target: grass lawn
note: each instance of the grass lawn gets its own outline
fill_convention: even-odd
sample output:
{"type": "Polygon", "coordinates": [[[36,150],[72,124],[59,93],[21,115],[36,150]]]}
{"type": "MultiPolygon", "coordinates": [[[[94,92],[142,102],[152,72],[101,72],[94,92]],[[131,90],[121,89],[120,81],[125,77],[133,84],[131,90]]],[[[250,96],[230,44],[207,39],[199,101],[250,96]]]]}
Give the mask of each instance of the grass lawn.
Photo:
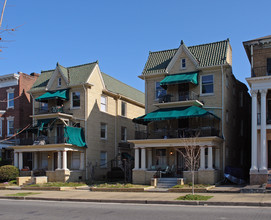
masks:
{"type": "Polygon", "coordinates": [[[188,195],[178,197],[176,200],[193,200],[202,201],[206,201],[213,197],[214,196],[206,196],[194,194],[195,195],[190,194],[186,194],[188,195]]]}
{"type": "Polygon", "coordinates": [[[23,193],[9,194],[5,195],[7,196],[16,197],[23,197],[36,194],[40,194],[41,193],[29,192],[25,192],[23,193]]]}
{"type": "MultiPolygon", "coordinates": [[[[192,190],[192,184],[188,183],[190,184],[178,185],[176,185],[171,188],[191,188],[192,190]]],[[[196,189],[202,189],[207,187],[211,187],[210,186],[209,184],[195,184],[194,187],[196,189]]]]}
{"type": "Polygon", "coordinates": [[[101,184],[96,184],[92,185],[92,187],[103,188],[144,188],[149,186],[146,185],[138,185],[127,183],[128,184],[120,183],[105,183],[101,184]]]}
{"type": "Polygon", "coordinates": [[[59,182],[47,182],[49,183],[39,184],[33,184],[28,186],[31,187],[72,187],[87,186],[85,183],[77,182],[71,182],[67,183],[59,182]]]}

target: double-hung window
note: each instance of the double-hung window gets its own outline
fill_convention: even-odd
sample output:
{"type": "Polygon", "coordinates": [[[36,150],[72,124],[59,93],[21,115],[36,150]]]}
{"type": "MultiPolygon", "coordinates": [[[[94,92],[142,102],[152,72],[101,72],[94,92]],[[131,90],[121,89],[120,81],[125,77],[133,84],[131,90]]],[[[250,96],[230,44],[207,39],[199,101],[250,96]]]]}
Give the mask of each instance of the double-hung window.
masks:
{"type": "Polygon", "coordinates": [[[80,108],[80,92],[72,92],[72,108],[80,108]]]}
{"type": "Polygon", "coordinates": [[[202,76],[201,77],[201,94],[213,94],[214,92],[214,82],[213,75],[204,75],[202,76]]]}
{"type": "Polygon", "coordinates": [[[101,96],[101,111],[106,112],[107,110],[107,100],[106,96],[101,96]]]}
{"type": "Polygon", "coordinates": [[[2,137],[2,126],[3,126],[2,122],[4,118],[0,118],[0,137],[2,137]]]}
{"type": "Polygon", "coordinates": [[[160,82],[156,82],[155,85],[155,98],[156,100],[160,98],[161,98],[166,95],[166,90],[160,86],[160,82]]]}
{"type": "Polygon", "coordinates": [[[186,69],[186,59],[184,58],[182,59],[181,60],[181,69],[186,69]]]}
{"type": "Polygon", "coordinates": [[[14,133],[14,118],[12,117],[8,117],[7,120],[7,136],[12,136],[14,133]]]}
{"type": "Polygon", "coordinates": [[[127,142],[127,128],[125,127],[121,127],[121,141],[125,142],[126,140],[127,142]]]}
{"type": "Polygon", "coordinates": [[[101,139],[107,139],[107,124],[103,123],[101,123],[100,136],[101,139]]]}
{"type": "Polygon", "coordinates": [[[122,101],[121,104],[121,116],[126,116],[127,112],[127,106],[126,102],[122,101]]]}
{"type": "Polygon", "coordinates": [[[8,101],[7,104],[7,108],[14,108],[14,91],[11,91],[7,93],[7,97],[8,101]]]}
{"type": "Polygon", "coordinates": [[[61,77],[59,77],[58,80],[58,87],[62,86],[61,85],[61,77]]]}
{"type": "Polygon", "coordinates": [[[107,152],[101,151],[100,154],[100,168],[107,168],[107,152]]]}

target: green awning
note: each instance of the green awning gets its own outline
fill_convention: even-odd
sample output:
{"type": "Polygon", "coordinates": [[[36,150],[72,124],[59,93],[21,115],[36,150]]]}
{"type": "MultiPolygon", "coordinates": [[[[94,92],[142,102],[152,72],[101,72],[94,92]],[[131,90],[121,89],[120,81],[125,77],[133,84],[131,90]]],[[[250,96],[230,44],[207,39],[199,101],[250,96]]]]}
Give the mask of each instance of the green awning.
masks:
{"type": "Polygon", "coordinates": [[[149,113],[143,116],[133,119],[133,123],[134,122],[142,124],[145,124],[152,121],[156,121],[167,120],[176,119],[187,118],[200,117],[208,115],[211,115],[219,119],[219,118],[210,112],[206,111],[206,110],[196,106],[189,106],[189,107],[169,108],[163,108],[149,113]]]}
{"type": "Polygon", "coordinates": [[[77,146],[80,147],[87,147],[85,141],[83,130],[82,128],[66,126],[64,129],[64,136],[66,139],[66,143],[72,144],[77,146]]]}
{"type": "Polygon", "coordinates": [[[192,83],[196,85],[198,85],[198,73],[196,72],[191,72],[189,73],[185,73],[170,75],[166,76],[160,83],[161,86],[164,87],[168,85],[176,84],[187,83],[192,83]]]}
{"type": "Polygon", "coordinates": [[[67,89],[64,90],[50,91],[49,91],[35,99],[36,101],[40,101],[40,102],[49,100],[50,99],[59,99],[68,100],[69,98],[69,90],[67,89]]]}

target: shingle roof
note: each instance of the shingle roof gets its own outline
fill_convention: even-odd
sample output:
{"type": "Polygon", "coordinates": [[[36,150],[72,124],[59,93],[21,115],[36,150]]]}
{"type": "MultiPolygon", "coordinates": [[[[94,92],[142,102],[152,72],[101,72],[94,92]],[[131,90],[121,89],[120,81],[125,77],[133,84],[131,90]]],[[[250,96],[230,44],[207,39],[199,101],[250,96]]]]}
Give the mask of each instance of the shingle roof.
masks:
{"type": "MultiPolygon", "coordinates": [[[[227,40],[200,45],[192,46],[187,47],[188,49],[198,62],[200,67],[214,66],[217,65],[225,64],[226,62],[227,49],[229,45],[229,41],[227,38],[227,40]]],[[[156,73],[165,71],[167,67],[171,60],[177,52],[178,48],[174,49],[166,50],[163,51],[151,52],[150,51],[148,59],[146,63],[143,71],[143,75],[147,75],[151,73],[156,73]]]]}
{"type": "MultiPolygon", "coordinates": [[[[66,68],[58,64],[58,65],[67,79],[68,79],[69,85],[70,86],[78,85],[87,82],[88,79],[93,69],[97,63],[98,62],[92,62],[94,63],[90,63],[71,67],[66,68]]],[[[30,92],[32,92],[45,89],[54,71],[55,70],[49,70],[47,71],[41,71],[41,74],[33,85],[31,89],[30,88],[30,92]]]]}
{"type": "Polygon", "coordinates": [[[122,82],[104,73],[102,73],[103,81],[104,79],[105,86],[108,91],[122,95],[143,104],[145,104],[145,97],[144,93],[122,82]]]}

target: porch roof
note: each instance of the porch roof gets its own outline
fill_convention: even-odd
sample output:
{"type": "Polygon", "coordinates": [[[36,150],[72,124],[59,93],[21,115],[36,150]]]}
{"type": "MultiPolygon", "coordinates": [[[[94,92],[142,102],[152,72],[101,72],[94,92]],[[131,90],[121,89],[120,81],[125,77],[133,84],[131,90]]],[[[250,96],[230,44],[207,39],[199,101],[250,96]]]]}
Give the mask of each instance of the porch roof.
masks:
{"type": "Polygon", "coordinates": [[[37,145],[27,145],[15,146],[11,146],[12,149],[14,149],[14,152],[42,152],[59,151],[81,151],[82,147],[78,147],[71,144],[66,143],[63,143],[59,144],[55,144],[37,145]]]}

